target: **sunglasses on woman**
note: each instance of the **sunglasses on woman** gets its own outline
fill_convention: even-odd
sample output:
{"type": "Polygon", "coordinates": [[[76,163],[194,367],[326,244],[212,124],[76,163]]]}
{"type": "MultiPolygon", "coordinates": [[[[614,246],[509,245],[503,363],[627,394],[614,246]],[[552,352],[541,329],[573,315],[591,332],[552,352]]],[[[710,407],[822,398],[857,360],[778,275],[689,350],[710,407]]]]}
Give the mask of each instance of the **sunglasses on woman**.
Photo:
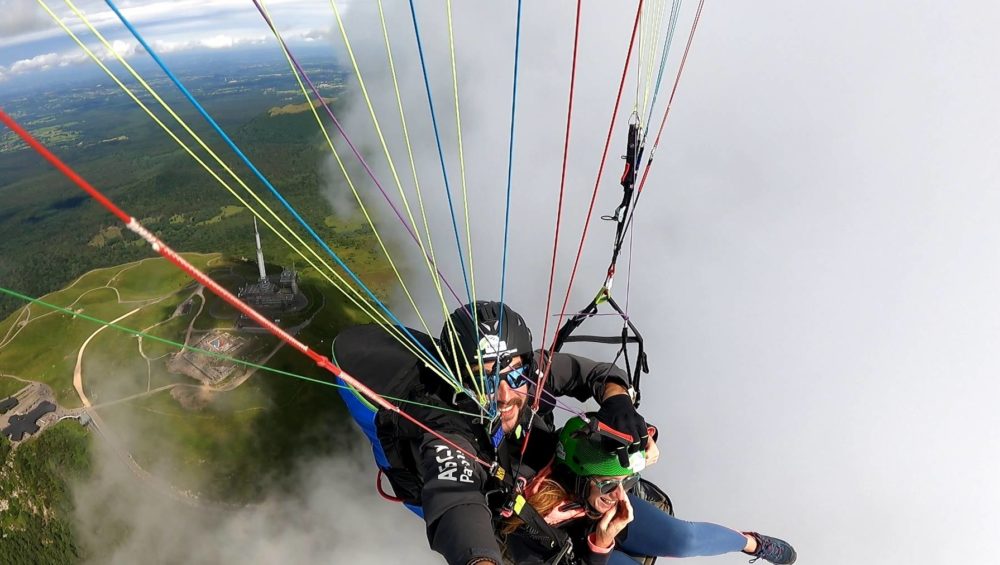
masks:
{"type": "Polygon", "coordinates": [[[592,480],[593,484],[599,490],[602,495],[608,495],[615,491],[619,485],[627,492],[637,484],[641,476],[637,473],[625,477],[604,479],[599,480],[595,479],[592,480]]]}

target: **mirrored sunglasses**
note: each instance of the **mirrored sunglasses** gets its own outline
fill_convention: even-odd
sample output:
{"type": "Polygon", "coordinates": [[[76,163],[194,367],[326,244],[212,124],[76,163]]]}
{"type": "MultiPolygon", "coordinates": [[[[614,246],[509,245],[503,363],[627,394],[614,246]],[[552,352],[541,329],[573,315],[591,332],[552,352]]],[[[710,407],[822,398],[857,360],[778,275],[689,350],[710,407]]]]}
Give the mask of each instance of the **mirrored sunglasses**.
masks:
{"type": "Polygon", "coordinates": [[[499,385],[500,379],[504,379],[510,387],[515,389],[528,384],[527,374],[529,369],[529,365],[523,365],[514,369],[504,372],[499,375],[491,374],[486,374],[486,385],[488,394],[493,394],[499,385]]]}
{"type": "Polygon", "coordinates": [[[608,495],[617,489],[619,485],[627,492],[637,484],[641,476],[637,473],[625,477],[617,478],[612,478],[600,480],[593,480],[593,484],[597,487],[602,495],[608,495]]]}

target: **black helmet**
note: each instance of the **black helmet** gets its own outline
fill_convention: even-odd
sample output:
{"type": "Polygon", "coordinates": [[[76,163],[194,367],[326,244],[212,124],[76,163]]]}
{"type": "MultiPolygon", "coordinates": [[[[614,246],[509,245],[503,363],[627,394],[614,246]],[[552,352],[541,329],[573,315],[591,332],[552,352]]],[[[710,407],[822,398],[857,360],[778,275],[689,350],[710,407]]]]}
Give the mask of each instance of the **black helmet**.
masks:
{"type": "Polygon", "coordinates": [[[481,358],[484,363],[490,360],[498,360],[501,366],[505,366],[517,356],[530,355],[533,350],[531,333],[524,320],[519,314],[504,304],[492,301],[476,301],[474,312],[468,303],[456,309],[445,323],[441,335],[442,350],[448,365],[454,365],[456,358],[461,368],[456,372],[462,376],[466,364],[472,366],[478,365],[481,358]]]}

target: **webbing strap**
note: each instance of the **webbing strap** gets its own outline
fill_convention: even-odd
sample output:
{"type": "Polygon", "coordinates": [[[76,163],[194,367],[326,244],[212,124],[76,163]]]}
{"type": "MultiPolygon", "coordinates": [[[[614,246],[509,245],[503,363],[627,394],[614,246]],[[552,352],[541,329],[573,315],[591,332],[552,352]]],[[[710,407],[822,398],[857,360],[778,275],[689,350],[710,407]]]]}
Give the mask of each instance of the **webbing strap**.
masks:
{"type": "Polygon", "coordinates": [[[393,502],[397,502],[401,503],[405,501],[403,498],[391,495],[384,490],[382,483],[382,478],[384,474],[383,469],[379,468],[376,479],[376,487],[379,494],[383,499],[393,502]]]}
{"type": "MultiPolygon", "coordinates": [[[[513,497],[513,512],[531,528],[547,540],[548,549],[561,548],[559,560],[566,555],[566,549],[573,547],[568,534],[563,531],[548,524],[532,505],[522,496],[522,495],[518,494],[513,497]]],[[[560,561],[551,561],[552,564],[560,561]]],[[[544,541],[540,539],[536,541],[544,541]]]]}
{"type": "Polygon", "coordinates": [[[604,344],[620,344],[620,349],[614,360],[624,359],[634,393],[633,404],[638,407],[641,397],[639,385],[641,373],[649,371],[642,336],[627,315],[611,297],[610,292],[614,277],[617,261],[634,212],[635,183],[637,178],[637,169],[644,150],[644,138],[638,116],[634,115],[629,124],[626,152],[623,158],[626,162],[620,182],[623,189],[623,196],[621,202],[611,215],[601,216],[604,220],[617,222],[616,231],[612,253],[604,284],[593,300],[583,309],[567,321],[557,332],[552,351],[559,351],[564,343],[573,342],[588,342],[604,344]],[[576,336],[571,335],[584,321],[598,312],[598,306],[603,303],[608,303],[623,320],[621,335],[613,337],[595,336],[590,335],[576,336]],[[628,345],[637,345],[638,349],[635,363],[633,368],[628,352],[628,345]]]}
{"type": "Polygon", "coordinates": [[[566,322],[557,334],[553,350],[559,352],[564,343],[573,342],[589,342],[607,344],[621,344],[620,348],[616,358],[622,357],[626,364],[626,370],[631,379],[631,385],[634,392],[633,405],[638,407],[641,399],[640,382],[641,373],[649,373],[647,356],[644,347],[644,342],[641,334],[630,319],[611,296],[605,286],[587,306],[566,322]],[[608,303],[623,319],[622,335],[615,337],[587,336],[575,336],[571,335],[584,321],[596,314],[600,303],[608,303]],[[633,367],[628,351],[629,344],[634,344],[638,347],[633,367]]]}

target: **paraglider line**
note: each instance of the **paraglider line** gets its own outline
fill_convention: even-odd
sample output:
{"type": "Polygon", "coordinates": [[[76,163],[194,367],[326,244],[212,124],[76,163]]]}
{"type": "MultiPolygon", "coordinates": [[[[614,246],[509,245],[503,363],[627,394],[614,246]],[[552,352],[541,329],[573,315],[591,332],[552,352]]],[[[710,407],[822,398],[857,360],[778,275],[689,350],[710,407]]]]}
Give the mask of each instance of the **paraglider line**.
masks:
{"type": "Polygon", "coordinates": [[[705,0],[700,0],[680,64],[669,99],[654,142],[649,154],[638,189],[636,199],[641,195],[657,148],[678,87],[679,82],[683,72],[700,18],[705,0]]]}
{"type": "Polygon", "coordinates": [[[195,267],[143,226],[140,222],[123,211],[53,154],[0,107],[0,120],[9,127],[40,155],[125,224],[129,230],[141,237],[158,253],[213,293],[283,342],[307,356],[319,366],[353,387],[382,408],[398,414],[431,435],[485,467],[491,468],[491,464],[469,451],[457,445],[384,398],[333,363],[326,357],[313,350],[239,299],[210,277],[195,267]]]}
{"type": "MultiPolygon", "coordinates": [[[[297,71],[309,86],[330,117],[338,131],[358,159],[369,176],[381,192],[411,236],[416,237],[403,218],[401,213],[381,185],[366,161],[346,133],[341,124],[328,105],[323,99],[318,90],[278,33],[272,21],[258,0],[253,0],[254,4],[281,45],[297,71]]],[[[373,301],[380,306],[399,328],[424,354],[442,370],[447,374],[447,370],[409,330],[360,280],[341,260],[334,255],[338,263],[365,291],[373,301]]]]}
{"type": "MultiPolygon", "coordinates": [[[[134,337],[140,337],[172,346],[184,351],[190,351],[217,359],[264,371],[297,379],[315,384],[348,390],[354,390],[347,386],[286,371],[225,355],[212,351],[188,345],[107,321],[49,303],[43,300],[29,296],[7,288],[0,286],[0,293],[76,318],[82,319],[102,326],[111,328],[134,337]]],[[[388,400],[471,417],[478,417],[478,414],[455,410],[440,406],[421,403],[416,401],[383,395],[388,400]]]]}
{"type": "Polygon", "coordinates": [[[656,82],[650,107],[650,111],[643,131],[647,133],[652,115],[652,110],[655,106],[661,86],[662,79],[664,74],[665,68],[677,23],[681,4],[681,0],[674,0],[668,24],[668,32],[665,38],[661,53],[661,58],[656,82]]]}
{"type": "MultiPolygon", "coordinates": [[[[444,281],[457,303],[462,303],[459,298],[436,265],[432,241],[428,229],[426,249],[416,228],[417,224],[402,186],[400,178],[388,147],[354,52],[336,1],[330,0],[342,37],[368,108],[373,124],[409,220],[408,224],[404,223],[404,227],[410,232],[411,237],[423,253],[428,269],[442,304],[443,310],[447,310],[446,301],[442,292],[440,281],[444,281]],[[412,224],[414,230],[409,230],[412,224]]],[[[399,95],[398,83],[392,56],[380,0],[379,1],[379,11],[383,29],[389,65],[392,74],[403,133],[411,163],[414,185],[425,228],[427,227],[427,220],[414,163],[401,99],[399,95]]]]}
{"type": "Polygon", "coordinates": [[[564,142],[560,185],[552,252],[552,259],[550,269],[550,276],[548,286],[541,344],[543,348],[547,338],[548,325],[550,314],[558,247],[564,200],[570,136],[575,85],[582,0],[577,0],[571,71],[571,76],[568,99],[568,104],[564,142]]]}
{"type": "MultiPolygon", "coordinates": [[[[565,311],[570,297],[573,284],[578,268],[594,207],[610,144],[615,122],[615,118],[619,109],[637,32],[639,26],[641,13],[644,0],[639,0],[636,15],[616,100],[612,114],[608,133],[592,195],[578,249],[574,262],[561,311],[565,311]]],[[[551,365],[548,365],[540,381],[543,386],[547,379],[551,365]]],[[[549,350],[550,355],[555,350],[556,340],[554,340],[549,350]]],[[[539,397],[536,396],[535,406],[537,410],[539,397]]]]}
{"type": "Polygon", "coordinates": [[[344,262],[315,231],[308,223],[261,172],[232,140],[167,66],[132,24],[120,11],[112,0],[105,0],[106,3],[175,85],[206,121],[211,125],[214,130],[239,157],[256,176],[294,217],[298,222],[323,249],[365,292],[408,336],[420,348],[420,343],[344,262]]]}
{"type": "MultiPolygon", "coordinates": [[[[502,253],[500,293],[500,304],[504,303],[509,234],[509,227],[512,184],[512,168],[514,141],[517,91],[522,5],[522,0],[518,0],[517,6],[513,73],[511,107],[511,117],[509,133],[508,161],[504,229],[502,253]]],[[[500,327],[503,327],[503,315],[504,311],[501,307],[498,322],[500,327]]],[[[498,376],[502,368],[497,364],[495,368],[498,376]]],[[[491,404],[495,410],[495,398],[491,404]]]]}
{"type": "Polygon", "coordinates": [[[473,303],[471,290],[458,228],[457,222],[440,136],[439,130],[430,87],[428,74],[417,17],[413,0],[409,0],[409,4],[423,77],[437,148],[438,154],[443,176],[443,180],[450,212],[459,257],[469,303],[473,303]]]}

